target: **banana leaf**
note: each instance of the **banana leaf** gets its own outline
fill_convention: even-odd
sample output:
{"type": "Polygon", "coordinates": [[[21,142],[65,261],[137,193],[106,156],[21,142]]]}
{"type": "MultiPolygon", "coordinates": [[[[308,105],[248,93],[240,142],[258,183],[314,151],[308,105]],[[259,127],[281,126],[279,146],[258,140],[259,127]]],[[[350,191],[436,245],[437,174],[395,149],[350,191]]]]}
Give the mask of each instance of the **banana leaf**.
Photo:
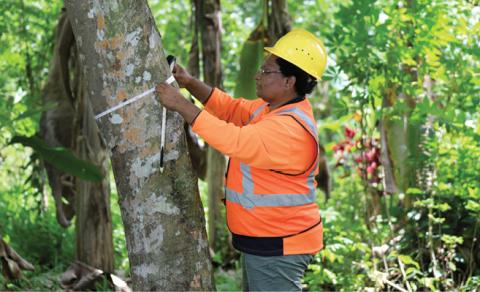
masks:
{"type": "Polygon", "coordinates": [[[248,99],[256,99],[255,75],[263,62],[264,58],[264,51],[266,30],[262,21],[255,29],[243,45],[240,58],[240,69],[236,81],[236,85],[234,91],[234,97],[242,97],[248,99]]]}

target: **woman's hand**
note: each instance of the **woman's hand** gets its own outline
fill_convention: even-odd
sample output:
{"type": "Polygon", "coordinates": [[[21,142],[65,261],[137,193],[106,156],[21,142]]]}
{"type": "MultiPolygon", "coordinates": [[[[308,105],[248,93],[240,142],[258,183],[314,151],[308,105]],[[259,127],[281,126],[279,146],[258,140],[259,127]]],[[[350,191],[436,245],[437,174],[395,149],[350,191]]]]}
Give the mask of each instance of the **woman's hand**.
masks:
{"type": "Polygon", "coordinates": [[[204,104],[212,92],[212,88],[206,84],[190,75],[188,71],[181,66],[176,63],[172,71],[173,75],[177,82],[180,88],[185,88],[197,99],[204,104]]]}
{"type": "Polygon", "coordinates": [[[179,92],[178,88],[172,86],[166,83],[162,83],[156,86],[155,95],[157,100],[164,106],[168,109],[178,112],[184,119],[188,124],[192,124],[196,117],[200,114],[201,110],[196,106],[183,97],[183,95],[179,92]]]}
{"type": "Polygon", "coordinates": [[[173,71],[173,75],[179,85],[180,88],[186,88],[188,85],[193,79],[193,77],[189,74],[187,70],[184,69],[184,68],[177,64],[175,64],[173,71]]]}
{"type": "Polygon", "coordinates": [[[156,86],[155,92],[155,96],[158,101],[169,110],[178,111],[182,108],[186,101],[186,100],[177,88],[166,83],[161,83],[156,86]]]}

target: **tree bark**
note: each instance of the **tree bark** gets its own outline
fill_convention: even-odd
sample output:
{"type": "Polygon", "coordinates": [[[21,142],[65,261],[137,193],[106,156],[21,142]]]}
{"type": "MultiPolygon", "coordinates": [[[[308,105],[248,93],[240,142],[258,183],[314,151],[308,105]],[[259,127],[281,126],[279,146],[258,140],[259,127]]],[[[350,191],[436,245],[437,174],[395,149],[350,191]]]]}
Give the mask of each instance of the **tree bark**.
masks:
{"type": "MultiPolygon", "coordinates": [[[[429,154],[425,149],[422,149],[425,140],[429,133],[429,127],[426,119],[412,119],[411,116],[416,106],[417,98],[402,91],[400,85],[391,81],[385,92],[382,103],[382,111],[388,112],[384,109],[394,107],[397,102],[403,99],[409,110],[397,115],[383,114],[380,126],[382,147],[381,160],[385,171],[384,183],[386,193],[406,192],[410,188],[419,188],[422,180],[419,175],[429,176],[433,175],[429,165],[424,163],[429,154]]],[[[418,69],[411,65],[402,64],[403,74],[411,76],[411,80],[418,80],[418,69]]],[[[407,195],[402,202],[407,211],[412,205],[412,197],[407,195]]],[[[408,10],[414,9],[411,1],[407,1],[405,8],[408,10]]],[[[413,29],[415,25],[411,20],[405,23],[413,29]]],[[[412,46],[414,36],[410,37],[408,46],[412,46]]]]}
{"type": "MultiPolygon", "coordinates": [[[[78,122],[82,131],[81,135],[77,135],[77,148],[76,152],[81,158],[92,162],[100,167],[105,178],[100,183],[94,183],[78,179],[76,181],[76,237],[76,259],[90,266],[101,269],[105,272],[114,273],[114,260],[110,198],[109,171],[109,159],[106,146],[101,139],[101,135],[97,126],[94,121],[89,101],[84,94],[84,82],[80,82],[83,86],[78,88],[78,108],[77,112],[80,116],[78,122]]],[[[82,80],[79,69],[77,76],[82,80]]]]}
{"type": "Polygon", "coordinates": [[[68,226],[74,214],[76,215],[76,258],[80,261],[107,272],[114,272],[114,259],[111,216],[110,207],[110,194],[108,174],[109,167],[105,145],[101,144],[98,129],[95,124],[90,122],[91,117],[87,117],[84,108],[89,104],[83,92],[84,82],[80,77],[80,73],[72,30],[65,13],[61,13],[56,32],[54,53],[47,82],[43,90],[43,103],[55,101],[60,105],[56,108],[43,113],[41,121],[41,135],[50,146],[60,146],[70,148],[81,158],[100,166],[106,178],[99,183],[91,183],[65,174],[47,165],[50,183],[57,207],[57,219],[64,227],[68,226]],[[62,197],[66,197],[69,204],[63,202],[62,197]]]}
{"type": "MultiPolygon", "coordinates": [[[[187,70],[193,77],[198,78],[200,77],[200,53],[199,42],[200,18],[200,0],[191,0],[191,29],[193,34],[191,47],[190,49],[187,70]]],[[[197,135],[191,131],[191,126],[186,123],[184,125],[186,133],[188,147],[193,167],[196,172],[199,179],[206,181],[207,163],[207,158],[208,146],[199,143],[199,140],[197,135]]],[[[191,101],[194,102],[193,97],[191,97],[191,101]]]]}
{"type": "MultiPolygon", "coordinates": [[[[200,1],[201,17],[200,26],[202,45],[202,53],[204,80],[207,84],[217,87],[222,87],[221,52],[221,9],[219,0],[207,0],[200,1]]],[[[224,196],[224,188],[225,158],[223,154],[211,147],[208,147],[207,158],[207,169],[206,178],[208,186],[208,204],[209,210],[208,223],[209,233],[208,231],[210,245],[214,251],[219,251],[222,246],[228,245],[228,237],[221,238],[220,234],[226,235],[225,217],[222,213],[220,205],[224,196]]]]}
{"type": "Polygon", "coordinates": [[[269,9],[267,19],[268,17],[268,25],[267,29],[268,33],[268,46],[273,46],[279,38],[288,33],[291,29],[291,20],[288,11],[287,0],[268,0],[267,5],[269,9]]]}
{"type": "MultiPolygon", "coordinates": [[[[164,174],[159,171],[159,159],[161,108],[151,96],[144,98],[100,119],[98,125],[111,153],[112,164],[118,191],[130,262],[134,290],[215,290],[214,286],[205,229],[204,215],[199,196],[196,176],[192,169],[183,129],[183,121],[177,113],[167,112],[165,167],[164,174]]],[[[95,113],[99,113],[117,104],[124,99],[141,93],[170,76],[160,37],[146,1],[92,1],[66,0],[67,11],[75,36],[88,87],[87,93],[95,113]]]]}
{"type": "MultiPolygon", "coordinates": [[[[73,149],[75,139],[73,138],[75,109],[73,97],[67,93],[63,77],[69,74],[68,69],[62,67],[62,63],[68,63],[72,42],[69,42],[68,31],[68,21],[63,12],[56,27],[54,53],[50,64],[49,73],[46,84],[42,89],[42,100],[43,104],[56,103],[56,107],[50,110],[43,112],[41,117],[39,134],[50,147],[63,147],[73,149]]],[[[56,206],[56,215],[58,223],[64,227],[68,227],[75,213],[74,201],[75,197],[74,178],[56,169],[47,163],[45,165],[50,185],[56,206]]]]}

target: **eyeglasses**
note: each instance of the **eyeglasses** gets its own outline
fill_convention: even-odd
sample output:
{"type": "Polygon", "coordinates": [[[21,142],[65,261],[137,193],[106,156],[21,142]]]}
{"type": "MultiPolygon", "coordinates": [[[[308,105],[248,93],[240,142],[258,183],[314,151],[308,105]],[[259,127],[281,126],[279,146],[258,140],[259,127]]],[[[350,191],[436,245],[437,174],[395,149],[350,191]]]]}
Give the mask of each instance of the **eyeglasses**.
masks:
{"type": "Polygon", "coordinates": [[[256,72],[262,75],[277,73],[283,73],[280,71],[272,71],[260,68],[258,72],[256,72]]]}

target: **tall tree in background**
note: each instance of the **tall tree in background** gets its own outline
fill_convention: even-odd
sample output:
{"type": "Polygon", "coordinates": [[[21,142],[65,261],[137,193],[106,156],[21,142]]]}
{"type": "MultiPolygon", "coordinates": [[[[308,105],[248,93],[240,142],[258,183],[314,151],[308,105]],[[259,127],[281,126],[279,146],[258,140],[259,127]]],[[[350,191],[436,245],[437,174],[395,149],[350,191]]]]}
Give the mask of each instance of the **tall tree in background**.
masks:
{"type": "Polygon", "coordinates": [[[291,20],[288,14],[288,9],[286,1],[280,0],[263,0],[260,9],[264,10],[257,25],[243,45],[240,58],[240,70],[238,73],[234,92],[234,96],[238,98],[242,97],[248,99],[253,99],[257,98],[254,78],[264,59],[265,54],[264,47],[273,45],[277,40],[291,29],[291,20]]]}
{"type": "MultiPolygon", "coordinates": [[[[474,197],[478,197],[478,179],[472,180],[462,161],[473,161],[471,155],[472,133],[465,126],[478,110],[478,48],[478,22],[471,20],[476,17],[471,14],[474,5],[468,1],[444,2],[439,3],[428,1],[382,2],[371,0],[342,7],[336,15],[339,22],[330,37],[331,45],[337,57],[337,65],[350,79],[342,90],[346,99],[351,99],[360,107],[362,136],[380,137],[382,149],[382,165],[384,184],[375,186],[365,181],[365,220],[368,227],[379,226],[378,214],[390,216],[390,210],[396,210],[398,221],[390,226],[392,235],[405,234],[400,236],[402,251],[419,260],[422,271],[440,283],[447,275],[464,280],[475,271],[478,260],[478,204],[472,204],[474,197]],[[383,204],[388,200],[380,198],[381,192],[392,195],[388,199],[393,204],[389,207],[383,204]],[[448,238],[455,238],[456,244],[448,243],[448,238]],[[422,214],[413,219],[411,214],[422,214]],[[373,130],[380,125],[379,132],[373,130]]],[[[362,142],[361,149],[369,148],[362,142]]]]}
{"type": "MultiPolygon", "coordinates": [[[[187,71],[195,78],[200,78],[200,43],[199,39],[200,29],[201,12],[199,8],[201,2],[197,0],[191,0],[191,6],[190,27],[193,36],[188,59],[187,71]]],[[[198,138],[189,125],[185,122],[184,126],[187,136],[187,143],[193,167],[200,179],[204,181],[206,180],[208,146],[201,145],[198,138]]],[[[191,101],[194,102],[194,100],[191,96],[191,101]]]]}
{"type": "MultiPolygon", "coordinates": [[[[211,86],[222,88],[221,49],[221,15],[220,0],[206,0],[197,2],[197,6],[200,10],[200,25],[201,45],[203,72],[204,81],[211,86]]],[[[210,245],[216,251],[224,250],[228,246],[227,235],[228,233],[225,224],[225,217],[221,207],[221,203],[224,195],[225,156],[212,147],[208,147],[207,158],[207,168],[206,179],[208,186],[208,202],[209,214],[208,218],[209,238],[210,245]]]]}
{"type": "MultiPolygon", "coordinates": [[[[426,117],[412,119],[412,114],[419,99],[409,87],[401,88],[396,78],[388,79],[386,88],[383,96],[382,105],[383,111],[388,114],[382,115],[381,125],[382,155],[385,172],[386,185],[386,192],[391,194],[401,192],[405,193],[409,188],[420,187],[420,183],[432,174],[425,173],[428,168],[424,164],[427,153],[422,151],[422,136],[428,131],[426,117]],[[406,107],[401,111],[394,111],[392,116],[388,111],[402,104],[406,107]]],[[[419,80],[417,62],[421,63],[422,56],[413,53],[408,61],[401,63],[401,72],[387,72],[393,75],[400,73],[405,76],[407,80],[419,80]]],[[[401,32],[415,30],[414,20],[406,18],[403,26],[393,35],[398,37],[406,48],[412,49],[416,41],[415,34],[406,35],[401,32]]],[[[414,4],[409,0],[404,4],[398,4],[397,10],[404,10],[408,13],[412,13],[414,4]]],[[[432,92],[431,83],[423,81],[425,93],[432,92]]],[[[408,195],[404,201],[406,208],[410,208],[412,203],[408,195]]],[[[432,99],[431,94],[426,94],[426,97],[432,99]]],[[[423,188],[428,189],[425,184],[423,188]]],[[[427,74],[425,77],[430,78],[427,74]]]]}
{"type": "Polygon", "coordinates": [[[264,0],[265,2],[267,17],[267,46],[273,46],[277,40],[291,30],[291,20],[290,16],[288,12],[288,6],[286,0],[264,0]]]}
{"type": "Polygon", "coordinates": [[[104,177],[102,181],[95,183],[86,181],[63,172],[46,163],[46,167],[50,184],[56,205],[57,217],[58,222],[64,227],[69,226],[74,215],[76,215],[76,259],[89,265],[107,272],[114,272],[114,260],[110,203],[110,192],[108,174],[108,156],[105,145],[101,143],[100,134],[92,118],[91,113],[87,110],[89,101],[85,98],[84,83],[80,73],[77,53],[72,28],[63,10],[56,29],[54,52],[47,81],[42,92],[44,104],[55,102],[58,106],[42,113],[40,134],[50,147],[65,147],[74,151],[80,158],[91,162],[101,167],[104,177]]]}
{"type": "MultiPolygon", "coordinates": [[[[205,229],[204,215],[199,196],[196,176],[192,169],[183,129],[183,121],[179,115],[168,112],[167,117],[165,167],[164,173],[159,172],[159,156],[161,109],[152,97],[146,97],[99,120],[98,124],[111,154],[112,164],[118,191],[131,268],[134,290],[214,290],[214,286],[205,229]]],[[[68,16],[73,28],[82,64],[82,74],[86,77],[88,95],[95,113],[108,109],[126,98],[143,92],[171,75],[165,59],[161,39],[146,1],[83,1],[67,0],[66,4],[68,16]]]]}

